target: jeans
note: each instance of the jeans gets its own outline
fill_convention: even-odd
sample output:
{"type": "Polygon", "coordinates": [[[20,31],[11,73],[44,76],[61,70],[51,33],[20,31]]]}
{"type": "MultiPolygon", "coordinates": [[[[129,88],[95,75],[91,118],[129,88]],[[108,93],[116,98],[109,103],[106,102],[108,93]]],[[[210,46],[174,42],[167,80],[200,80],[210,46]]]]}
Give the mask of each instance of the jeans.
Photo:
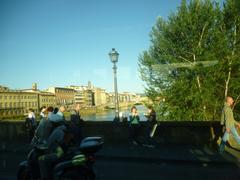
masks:
{"type": "MultiPolygon", "coordinates": [[[[234,126],[230,128],[230,130],[234,138],[240,146],[240,137],[235,127],[236,126],[234,126]]],[[[229,138],[230,132],[229,134],[226,130],[225,132],[222,140],[225,142],[229,140],[229,138]]]]}

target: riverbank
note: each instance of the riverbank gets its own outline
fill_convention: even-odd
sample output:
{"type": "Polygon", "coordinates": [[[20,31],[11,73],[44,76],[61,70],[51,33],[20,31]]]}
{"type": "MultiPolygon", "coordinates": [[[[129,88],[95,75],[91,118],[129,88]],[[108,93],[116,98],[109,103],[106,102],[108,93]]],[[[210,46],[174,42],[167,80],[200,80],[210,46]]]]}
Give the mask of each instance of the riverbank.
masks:
{"type": "MultiPolygon", "coordinates": [[[[114,114],[112,113],[116,110],[110,107],[112,106],[104,105],[103,105],[101,106],[85,107],[80,110],[80,114],[88,119],[90,119],[87,117],[97,116],[99,114],[114,114]]],[[[4,116],[0,116],[0,121],[12,121],[21,120],[25,120],[26,116],[24,115],[19,115],[15,116],[11,115],[6,115],[4,116]]],[[[134,102],[128,103],[124,102],[126,103],[121,103],[119,104],[120,110],[125,110],[129,109],[135,104],[134,102]]],[[[66,119],[70,119],[71,111],[70,109],[65,112],[64,113],[66,119]]],[[[37,116],[37,120],[39,120],[38,114],[37,116]]],[[[112,117],[111,118],[112,120],[112,117]]]]}

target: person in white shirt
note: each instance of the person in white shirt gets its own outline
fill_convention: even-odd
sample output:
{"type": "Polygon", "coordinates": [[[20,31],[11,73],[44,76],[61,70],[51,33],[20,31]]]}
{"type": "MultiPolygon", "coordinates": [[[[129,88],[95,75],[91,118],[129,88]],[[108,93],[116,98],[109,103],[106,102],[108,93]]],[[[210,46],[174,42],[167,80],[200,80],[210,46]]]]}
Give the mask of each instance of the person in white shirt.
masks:
{"type": "Polygon", "coordinates": [[[47,108],[46,110],[46,106],[44,106],[40,108],[40,119],[47,117],[46,116],[45,111],[46,113],[47,108]]]}
{"type": "Polygon", "coordinates": [[[25,121],[25,125],[26,131],[28,132],[29,138],[30,143],[33,137],[34,137],[34,133],[37,125],[35,115],[33,109],[30,109],[29,108],[27,117],[25,121]]]}
{"type": "Polygon", "coordinates": [[[31,119],[35,119],[35,115],[33,109],[29,109],[28,114],[28,118],[31,119]]]}

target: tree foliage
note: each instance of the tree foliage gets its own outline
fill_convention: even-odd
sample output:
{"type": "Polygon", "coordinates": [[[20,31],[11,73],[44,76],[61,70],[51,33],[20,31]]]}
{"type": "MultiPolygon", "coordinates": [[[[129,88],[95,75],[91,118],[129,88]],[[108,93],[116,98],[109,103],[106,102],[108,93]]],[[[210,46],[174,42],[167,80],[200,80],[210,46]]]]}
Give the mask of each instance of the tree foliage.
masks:
{"type": "MultiPolygon", "coordinates": [[[[151,44],[148,50],[144,51],[139,58],[139,68],[142,78],[146,83],[146,94],[154,103],[161,120],[215,120],[219,119],[222,105],[225,97],[229,94],[239,101],[240,99],[240,4],[238,0],[226,0],[222,6],[215,1],[209,0],[191,0],[190,2],[182,1],[176,12],[169,15],[167,19],[159,17],[150,34],[151,44]]],[[[240,108],[236,104],[235,110],[240,113],[240,108]]]]}

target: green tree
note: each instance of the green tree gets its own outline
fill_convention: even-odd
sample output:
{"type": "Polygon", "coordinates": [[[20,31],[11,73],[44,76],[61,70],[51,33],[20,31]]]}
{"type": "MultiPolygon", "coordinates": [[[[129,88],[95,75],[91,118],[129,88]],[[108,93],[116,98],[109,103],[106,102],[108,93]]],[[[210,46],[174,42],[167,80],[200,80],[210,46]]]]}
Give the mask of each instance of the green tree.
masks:
{"type": "Polygon", "coordinates": [[[225,95],[230,94],[236,96],[240,89],[239,78],[239,29],[239,7],[235,0],[227,0],[221,10],[219,3],[209,0],[193,0],[188,3],[183,0],[176,12],[171,14],[168,19],[158,18],[156,23],[151,32],[151,45],[149,50],[143,52],[139,58],[139,67],[142,78],[146,83],[146,94],[153,101],[161,119],[170,120],[207,120],[218,119],[225,95]],[[165,99],[164,103],[161,99],[165,99]]]}

